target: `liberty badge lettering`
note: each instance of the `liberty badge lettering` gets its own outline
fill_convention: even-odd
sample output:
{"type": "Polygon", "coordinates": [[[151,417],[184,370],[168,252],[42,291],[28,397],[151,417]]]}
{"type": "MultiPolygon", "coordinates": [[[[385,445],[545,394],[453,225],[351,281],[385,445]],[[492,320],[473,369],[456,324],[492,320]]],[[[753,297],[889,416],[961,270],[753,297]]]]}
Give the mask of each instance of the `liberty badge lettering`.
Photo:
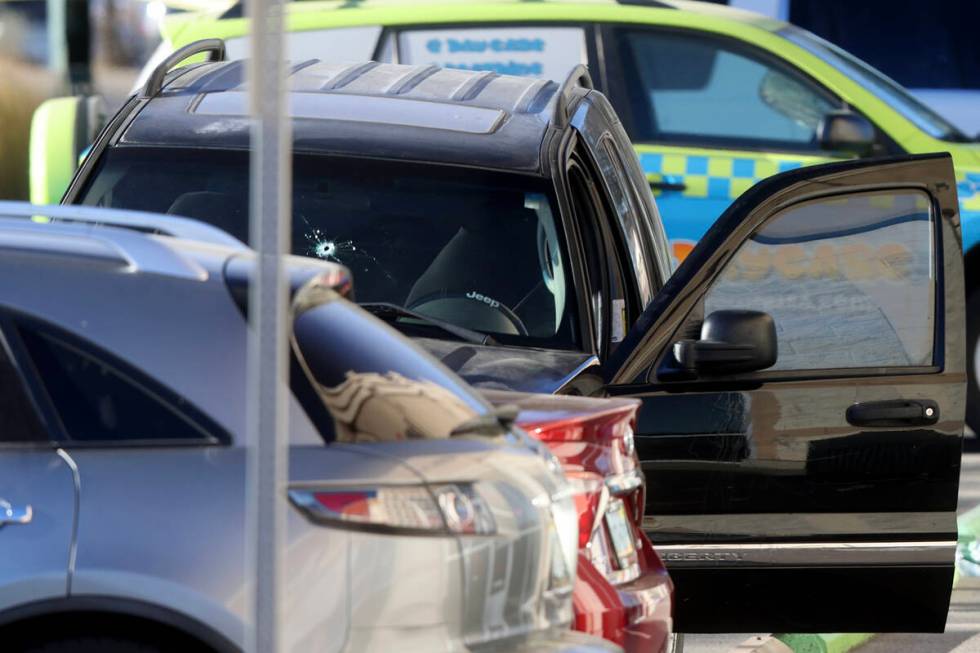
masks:
{"type": "Polygon", "coordinates": [[[745,557],[742,553],[731,551],[673,551],[665,553],[662,557],[667,562],[739,562],[744,561],[745,557]]]}

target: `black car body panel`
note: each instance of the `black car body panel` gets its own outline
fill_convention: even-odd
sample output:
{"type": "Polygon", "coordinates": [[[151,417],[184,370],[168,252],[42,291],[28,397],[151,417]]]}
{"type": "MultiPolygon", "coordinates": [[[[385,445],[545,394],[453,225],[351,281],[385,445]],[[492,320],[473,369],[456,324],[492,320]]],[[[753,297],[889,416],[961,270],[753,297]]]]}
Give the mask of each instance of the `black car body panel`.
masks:
{"type": "MultiPolygon", "coordinates": [[[[911,623],[940,632],[944,627],[956,532],[956,511],[964,404],[963,333],[963,277],[951,161],[945,154],[857,164],[835,164],[779,176],[755,186],[725,214],[669,282],[607,366],[610,392],[643,399],[636,444],[648,478],[648,530],[677,579],[681,627],[695,630],[737,628],[737,603],[719,605],[717,594],[707,602],[704,590],[724,579],[743,589],[738,601],[750,601],[759,609],[795,614],[817,602],[835,608],[785,625],[825,629],[871,621],[880,629],[903,630],[911,623]],[[790,215],[796,205],[839,202],[844,195],[920,193],[934,219],[921,225],[923,236],[937,242],[927,274],[936,281],[936,295],[919,310],[937,312],[928,337],[933,350],[916,365],[773,370],[691,379],[671,370],[670,344],[703,318],[705,295],[746,235],[760,232],[773,215],[790,215]],[[853,406],[875,407],[882,403],[900,408],[904,401],[924,411],[906,420],[855,421],[853,406]],[[773,591],[790,579],[808,588],[806,597],[773,591]],[[869,562],[874,551],[893,559],[890,567],[869,562]],[[704,615],[709,603],[716,611],[709,620],[704,615]]],[[[865,229],[897,229],[880,224],[857,225],[858,237],[870,237],[865,229]]]]}
{"type": "Polygon", "coordinates": [[[599,371],[597,357],[580,352],[555,350],[479,345],[449,340],[420,338],[415,341],[471,385],[477,388],[553,394],[559,392],[574,382],[582,375],[599,371]]]}
{"type": "MultiPolygon", "coordinates": [[[[451,72],[459,86],[437,85],[448,74],[403,66],[367,66],[329,74],[348,83],[305,88],[317,66],[297,66],[291,78],[295,148],[324,156],[372,157],[481,171],[491,168],[525,173],[553,185],[557,232],[565,239],[563,263],[575,316],[576,349],[543,349],[512,336],[496,346],[465,343],[403,320],[401,327],[452,370],[477,387],[576,394],[631,396],[643,400],[635,442],[647,475],[647,528],[676,580],[675,624],[681,632],[935,631],[943,628],[953,572],[956,537],[955,512],[965,400],[963,275],[954,174],[947,155],[813,166],[767,178],[737,200],[672,275],[658,211],[625,132],[604,96],[574,81],[564,87],[478,73],[451,72]],[[707,315],[717,311],[767,313],[773,317],[779,356],[770,369],[754,369],[745,345],[701,331],[707,315]],[[437,125],[447,106],[501,113],[499,122],[479,112],[467,126],[437,125]],[[400,79],[433,113],[407,116],[393,80],[400,79]],[[359,96],[378,111],[372,120],[344,118],[345,102],[359,96]],[[735,360],[743,371],[724,374],[725,362],[735,360]],[[458,91],[485,82],[486,94],[458,91]],[[674,357],[675,346],[701,355],[674,357]],[[331,97],[305,106],[305,95],[331,97]]],[[[160,97],[130,102],[102,136],[65,195],[67,203],[98,202],[88,197],[106,150],[155,146],[214,149],[247,147],[247,130],[235,100],[221,106],[220,94],[237,92],[241,71],[230,64],[205,64],[172,74],[160,97]]],[[[517,248],[496,251],[501,273],[514,266],[517,248]]]]}

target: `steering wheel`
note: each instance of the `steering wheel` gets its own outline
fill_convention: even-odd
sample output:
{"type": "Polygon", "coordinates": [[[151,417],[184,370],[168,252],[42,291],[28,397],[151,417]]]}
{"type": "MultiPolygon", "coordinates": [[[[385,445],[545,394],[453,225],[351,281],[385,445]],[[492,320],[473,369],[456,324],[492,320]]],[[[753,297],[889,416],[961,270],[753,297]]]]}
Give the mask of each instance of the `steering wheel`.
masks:
{"type": "Polygon", "coordinates": [[[511,308],[492,298],[473,291],[467,292],[456,291],[447,293],[439,292],[428,294],[414,300],[407,308],[422,314],[461,326],[478,330],[514,335],[528,336],[529,332],[522,320],[511,308]]]}

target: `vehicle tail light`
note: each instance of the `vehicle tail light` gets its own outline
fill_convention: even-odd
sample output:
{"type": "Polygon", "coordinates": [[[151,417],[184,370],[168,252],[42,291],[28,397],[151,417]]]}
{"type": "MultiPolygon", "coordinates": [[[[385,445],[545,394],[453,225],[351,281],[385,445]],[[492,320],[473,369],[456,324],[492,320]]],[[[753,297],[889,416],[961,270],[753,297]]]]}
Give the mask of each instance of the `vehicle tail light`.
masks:
{"type": "Polygon", "coordinates": [[[410,534],[447,535],[493,535],[497,530],[491,510],[470,484],[445,484],[434,486],[386,486],[335,488],[294,488],[289,491],[290,501],[313,522],[369,530],[410,534]]]}
{"type": "Polygon", "coordinates": [[[643,554],[642,523],[645,488],[643,475],[635,449],[634,432],[637,404],[633,402],[613,402],[579,398],[550,398],[552,407],[542,398],[530,409],[518,416],[517,423],[532,435],[544,442],[559,459],[575,491],[574,497],[579,519],[579,549],[608,580],[615,584],[630,582],[642,573],[646,560],[643,554]]]}

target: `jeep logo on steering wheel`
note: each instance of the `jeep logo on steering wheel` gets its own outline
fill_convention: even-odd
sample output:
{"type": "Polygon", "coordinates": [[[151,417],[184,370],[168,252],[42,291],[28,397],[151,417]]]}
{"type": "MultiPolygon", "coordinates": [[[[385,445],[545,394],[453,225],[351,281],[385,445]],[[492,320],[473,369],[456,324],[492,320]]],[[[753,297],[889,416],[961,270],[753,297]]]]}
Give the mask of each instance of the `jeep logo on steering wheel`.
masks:
{"type": "Polygon", "coordinates": [[[474,300],[482,302],[488,305],[492,308],[500,308],[500,303],[487,296],[481,294],[474,291],[469,291],[471,292],[466,293],[466,297],[474,300]]]}

